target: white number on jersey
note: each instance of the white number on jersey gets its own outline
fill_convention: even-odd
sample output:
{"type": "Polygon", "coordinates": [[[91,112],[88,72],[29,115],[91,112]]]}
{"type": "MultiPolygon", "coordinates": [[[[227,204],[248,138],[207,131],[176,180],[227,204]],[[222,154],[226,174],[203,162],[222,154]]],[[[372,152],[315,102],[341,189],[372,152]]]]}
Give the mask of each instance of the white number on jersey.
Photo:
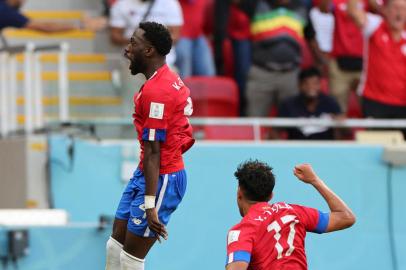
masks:
{"type": "Polygon", "coordinates": [[[193,105],[191,97],[188,97],[187,100],[187,104],[185,108],[184,109],[184,115],[190,117],[193,113],[193,105]]]}
{"type": "Polygon", "coordinates": [[[267,228],[268,232],[275,231],[275,233],[274,237],[276,241],[275,247],[277,251],[278,255],[277,254],[277,259],[281,259],[283,256],[282,252],[283,254],[284,249],[280,243],[279,242],[279,241],[281,237],[280,230],[281,232],[281,227],[280,222],[283,224],[290,224],[290,230],[289,234],[287,238],[288,249],[285,254],[285,256],[290,256],[293,252],[295,248],[293,244],[296,231],[295,230],[295,225],[299,222],[294,215],[286,215],[281,218],[279,223],[278,221],[274,221],[270,224],[269,224],[267,228]]]}

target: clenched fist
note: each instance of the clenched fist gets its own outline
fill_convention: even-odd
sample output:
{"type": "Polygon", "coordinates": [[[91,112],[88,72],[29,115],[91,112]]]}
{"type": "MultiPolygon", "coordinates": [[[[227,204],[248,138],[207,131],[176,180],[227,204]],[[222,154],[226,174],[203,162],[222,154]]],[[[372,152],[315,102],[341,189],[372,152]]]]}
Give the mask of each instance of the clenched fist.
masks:
{"type": "Polygon", "coordinates": [[[306,183],[312,184],[320,180],[316,173],[314,171],[310,164],[302,164],[295,166],[295,167],[293,171],[294,174],[297,178],[306,183]]]}

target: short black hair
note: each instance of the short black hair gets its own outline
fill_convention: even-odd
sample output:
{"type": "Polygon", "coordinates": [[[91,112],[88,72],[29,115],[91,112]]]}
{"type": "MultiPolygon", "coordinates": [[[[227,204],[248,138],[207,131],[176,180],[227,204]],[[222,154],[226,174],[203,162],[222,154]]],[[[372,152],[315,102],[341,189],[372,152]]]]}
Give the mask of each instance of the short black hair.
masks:
{"type": "Polygon", "coordinates": [[[265,163],[257,160],[248,160],[238,166],[237,170],[234,174],[238,181],[240,189],[241,189],[247,199],[254,201],[263,202],[267,202],[272,194],[275,184],[275,177],[272,171],[272,167],[265,163]]]}
{"type": "Polygon", "coordinates": [[[149,41],[156,50],[161,56],[166,56],[170,51],[172,47],[173,41],[170,34],[169,30],[163,25],[155,22],[143,22],[139,24],[139,28],[145,31],[144,35],[145,39],[149,41]]]}
{"type": "Polygon", "coordinates": [[[316,77],[321,78],[321,72],[315,67],[311,67],[301,70],[298,77],[299,81],[300,82],[302,82],[306,79],[312,77],[316,77]]]}

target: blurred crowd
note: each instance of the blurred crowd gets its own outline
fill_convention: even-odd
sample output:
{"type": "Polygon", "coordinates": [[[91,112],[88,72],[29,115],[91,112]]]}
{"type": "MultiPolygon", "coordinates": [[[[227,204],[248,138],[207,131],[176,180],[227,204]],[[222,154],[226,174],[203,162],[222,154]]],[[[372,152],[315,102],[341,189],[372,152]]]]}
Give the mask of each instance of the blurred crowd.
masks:
{"type": "MultiPolygon", "coordinates": [[[[165,24],[171,32],[175,45],[167,60],[168,64],[179,72],[182,78],[193,76],[230,76],[238,84],[241,116],[265,117],[269,116],[327,118],[360,117],[387,118],[406,118],[406,0],[177,0],[103,0],[111,42],[120,47],[126,46],[133,32],[140,22],[148,20],[165,24]]],[[[290,138],[333,138],[333,131],[310,127],[287,132],[290,138]]],[[[28,24],[21,18],[13,22],[16,27],[27,25],[32,28],[47,31],[44,25],[28,24]]],[[[101,27],[100,20],[88,20],[84,25],[101,27]]],[[[3,3],[22,2],[17,0],[0,0],[0,13],[3,3]]],[[[0,14],[0,29],[5,17],[0,14]]]]}
{"type": "MultiPolygon", "coordinates": [[[[239,87],[240,116],[266,117],[270,116],[293,117],[340,118],[348,116],[383,118],[406,118],[406,1],[402,0],[387,0],[383,2],[375,0],[303,0],[118,0],[111,2],[110,17],[111,40],[118,45],[125,45],[137,24],[144,20],[154,20],[169,26],[176,45],[167,62],[179,71],[181,77],[226,75],[234,78],[239,87]]],[[[331,130],[317,127],[288,130],[289,138],[306,139],[330,139],[335,136],[331,130]]]]}

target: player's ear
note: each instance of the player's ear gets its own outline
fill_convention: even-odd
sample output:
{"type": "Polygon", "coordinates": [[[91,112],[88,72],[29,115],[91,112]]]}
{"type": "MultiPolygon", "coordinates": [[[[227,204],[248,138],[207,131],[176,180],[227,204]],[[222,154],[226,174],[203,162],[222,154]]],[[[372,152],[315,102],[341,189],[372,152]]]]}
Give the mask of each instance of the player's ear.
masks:
{"type": "Polygon", "coordinates": [[[240,187],[238,187],[237,195],[237,199],[240,200],[244,199],[243,198],[243,193],[240,187]]]}
{"type": "Polygon", "coordinates": [[[147,57],[151,57],[153,55],[155,48],[151,46],[149,46],[145,48],[144,52],[147,57]]]}
{"type": "Polygon", "coordinates": [[[272,192],[268,199],[268,201],[271,201],[273,199],[274,193],[272,192]]]}

